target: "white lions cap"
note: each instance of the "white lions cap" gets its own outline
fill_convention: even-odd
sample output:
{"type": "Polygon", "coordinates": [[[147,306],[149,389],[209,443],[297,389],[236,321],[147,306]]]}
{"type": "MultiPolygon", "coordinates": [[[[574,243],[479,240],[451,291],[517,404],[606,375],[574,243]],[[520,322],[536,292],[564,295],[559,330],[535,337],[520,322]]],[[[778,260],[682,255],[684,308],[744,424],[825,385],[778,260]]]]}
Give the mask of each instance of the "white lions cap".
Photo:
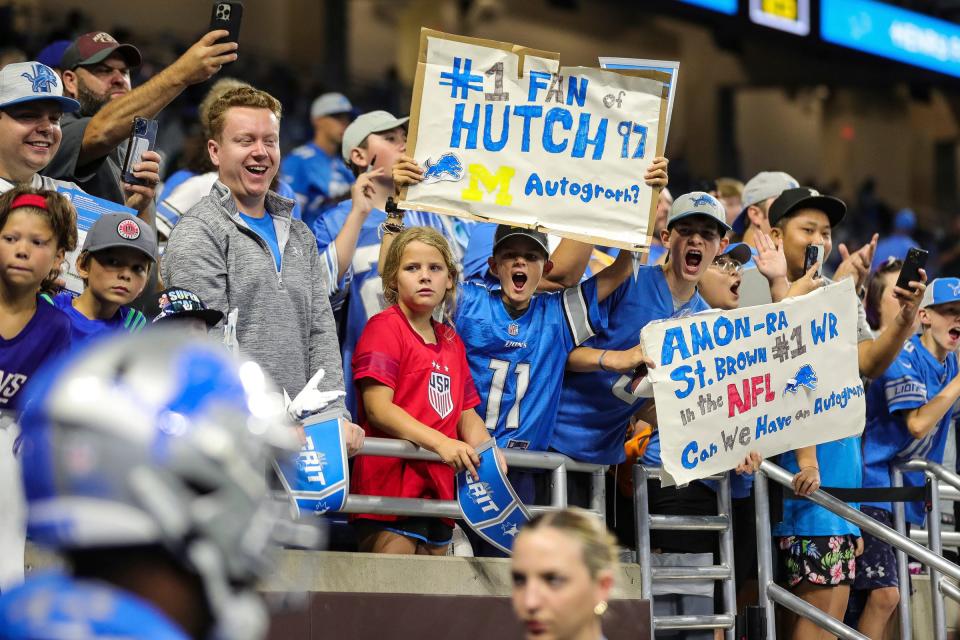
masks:
{"type": "Polygon", "coordinates": [[[353,111],[353,107],[347,97],[340,93],[325,93],[316,98],[311,105],[310,114],[311,119],[340,114],[348,114],[353,111]]]}
{"type": "Polygon", "coordinates": [[[0,109],[15,105],[34,101],[47,100],[57,102],[65,112],[76,112],[80,106],[76,100],[63,96],[63,87],[61,79],[50,67],[38,62],[22,62],[9,64],[0,69],[0,109]]]}
{"type": "Polygon", "coordinates": [[[727,224],[724,206],[713,196],[705,192],[696,191],[682,195],[675,200],[667,217],[666,225],[668,229],[676,222],[682,219],[694,216],[704,216],[714,219],[724,231],[729,231],[731,227],[727,224]]]}
{"type": "Polygon", "coordinates": [[[387,131],[405,125],[409,119],[408,117],[398,118],[386,111],[379,110],[366,113],[359,116],[348,126],[344,132],[342,144],[342,158],[349,163],[351,151],[355,148],[359,147],[370,134],[387,131]]]}

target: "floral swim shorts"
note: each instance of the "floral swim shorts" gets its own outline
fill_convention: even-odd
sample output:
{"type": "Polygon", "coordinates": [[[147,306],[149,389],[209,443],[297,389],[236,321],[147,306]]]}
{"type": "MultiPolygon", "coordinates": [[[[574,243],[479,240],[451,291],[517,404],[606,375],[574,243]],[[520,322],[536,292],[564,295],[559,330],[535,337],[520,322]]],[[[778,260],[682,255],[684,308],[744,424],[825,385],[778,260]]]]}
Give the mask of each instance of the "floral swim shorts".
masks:
{"type": "Polygon", "coordinates": [[[856,572],[855,552],[856,548],[856,537],[851,535],[838,535],[836,536],[817,536],[809,537],[791,536],[778,538],[779,554],[784,582],[791,588],[804,581],[815,585],[832,586],[853,583],[856,572]]]}

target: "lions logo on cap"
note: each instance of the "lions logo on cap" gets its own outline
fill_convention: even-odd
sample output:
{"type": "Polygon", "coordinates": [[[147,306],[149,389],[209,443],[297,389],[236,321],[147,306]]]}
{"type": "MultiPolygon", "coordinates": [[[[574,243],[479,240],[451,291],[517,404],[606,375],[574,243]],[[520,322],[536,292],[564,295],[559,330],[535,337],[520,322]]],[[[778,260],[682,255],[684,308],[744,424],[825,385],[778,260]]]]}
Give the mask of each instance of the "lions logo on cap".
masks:
{"type": "Polygon", "coordinates": [[[32,83],[32,91],[36,93],[51,93],[58,85],[59,81],[57,75],[45,65],[37,63],[33,65],[33,75],[26,71],[20,75],[32,83]]]}
{"type": "Polygon", "coordinates": [[[95,34],[91,38],[94,42],[101,43],[113,43],[117,42],[111,35],[105,32],[99,32],[95,34]]]}
{"type": "Polygon", "coordinates": [[[117,231],[118,235],[123,238],[129,240],[136,240],[141,235],[141,230],[137,222],[131,219],[124,219],[118,224],[117,231]]]}

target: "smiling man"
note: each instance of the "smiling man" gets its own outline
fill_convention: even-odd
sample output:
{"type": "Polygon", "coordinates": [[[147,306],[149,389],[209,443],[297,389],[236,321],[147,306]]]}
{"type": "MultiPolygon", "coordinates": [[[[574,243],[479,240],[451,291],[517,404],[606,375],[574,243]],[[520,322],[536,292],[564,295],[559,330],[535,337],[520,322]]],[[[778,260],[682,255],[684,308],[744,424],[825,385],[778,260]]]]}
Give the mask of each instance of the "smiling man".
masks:
{"type": "MultiPolygon", "coordinates": [[[[172,232],[160,267],[165,284],[192,290],[212,308],[228,311],[238,308],[237,336],[242,352],[257,363],[293,397],[300,392],[315,371],[325,369],[320,391],[343,390],[343,380],[337,337],[327,293],[328,271],[318,252],[315,239],[305,224],[290,217],[294,202],[268,189],[280,166],[280,104],[271,94],[246,86],[227,91],[214,102],[209,111],[210,129],[209,154],[219,176],[209,194],[184,214],[172,232]]],[[[336,401],[335,408],[344,408],[342,400],[336,401]]]]}

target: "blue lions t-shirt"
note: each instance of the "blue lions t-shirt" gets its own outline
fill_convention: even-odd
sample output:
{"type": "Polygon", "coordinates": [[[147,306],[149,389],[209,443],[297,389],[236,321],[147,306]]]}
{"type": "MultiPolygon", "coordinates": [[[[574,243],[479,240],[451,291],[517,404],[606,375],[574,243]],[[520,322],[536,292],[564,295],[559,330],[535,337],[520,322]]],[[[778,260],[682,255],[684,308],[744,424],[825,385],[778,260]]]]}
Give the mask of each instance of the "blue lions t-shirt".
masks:
{"type": "Polygon", "coordinates": [[[75,298],[70,292],[62,292],[52,299],[53,304],[66,315],[70,323],[72,347],[76,348],[90,339],[100,334],[113,331],[127,331],[131,333],[136,333],[143,329],[147,322],[146,318],[141,312],[129,307],[121,306],[113,317],[105,320],[88,318],[75,308],[72,303],[75,298]]]}
{"type": "Polygon", "coordinates": [[[596,280],[591,279],[561,292],[534,295],[524,313],[513,319],[503,304],[499,290],[491,290],[479,282],[468,282],[461,287],[458,297],[455,321],[458,333],[465,345],[471,373],[482,402],[476,409],[500,447],[546,451],[552,435],[567,357],[570,351],[601,330],[606,321],[606,314],[598,303],[596,280]]]}
{"type": "MultiPolygon", "coordinates": [[[[906,424],[905,414],[926,404],[935,396],[958,374],[957,353],[949,353],[942,363],[924,347],[919,335],[915,335],[907,341],[897,359],[882,375],[872,382],[867,391],[867,422],[862,441],[864,468],[863,486],[868,487],[891,487],[890,463],[922,458],[942,464],[950,422],[953,417],[953,407],[947,411],[934,428],[919,440],[910,434],[906,424]]],[[[908,522],[922,526],[925,516],[923,503],[905,503],[905,512],[908,522]]],[[[924,486],[924,473],[908,472],[903,475],[904,486],[924,486]]],[[[890,502],[865,504],[892,511],[890,502]]]]}
{"type": "Polygon", "coordinates": [[[19,333],[10,339],[0,338],[0,411],[7,410],[18,412],[22,409],[23,390],[33,375],[44,363],[65,353],[70,349],[71,341],[70,322],[66,315],[53,306],[47,299],[38,296],[36,312],[19,333]]]}
{"type": "Polygon", "coordinates": [[[283,183],[289,186],[295,194],[296,200],[303,209],[303,219],[309,226],[319,214],[333,205],[337,199],[346,196],[356,178],[340,156],[330,156],[312,141],[295,149],[283,158],[281,169],[283,183]]]}
{"type": "MultiPolygon", "coordinates": [[[[600,464],[617,464],[625,460],[624,441],[629,419],[645,401],[626,390],[632,376],[600,371],[586,373],[567,372],[564,379],[552,448],[576,460],[600,464]]],[[[642,266],[602,303],[607,308],[608,326],[583,345],[599,349],[625,350],[638,345],[641,329],[651,321],[695,313],[710,308],[697,292],[676,310],[663,268],[657,266],[642,266]]],[[[659,451],[659,434],[655,430],[647,451],[659,451]]]]}

